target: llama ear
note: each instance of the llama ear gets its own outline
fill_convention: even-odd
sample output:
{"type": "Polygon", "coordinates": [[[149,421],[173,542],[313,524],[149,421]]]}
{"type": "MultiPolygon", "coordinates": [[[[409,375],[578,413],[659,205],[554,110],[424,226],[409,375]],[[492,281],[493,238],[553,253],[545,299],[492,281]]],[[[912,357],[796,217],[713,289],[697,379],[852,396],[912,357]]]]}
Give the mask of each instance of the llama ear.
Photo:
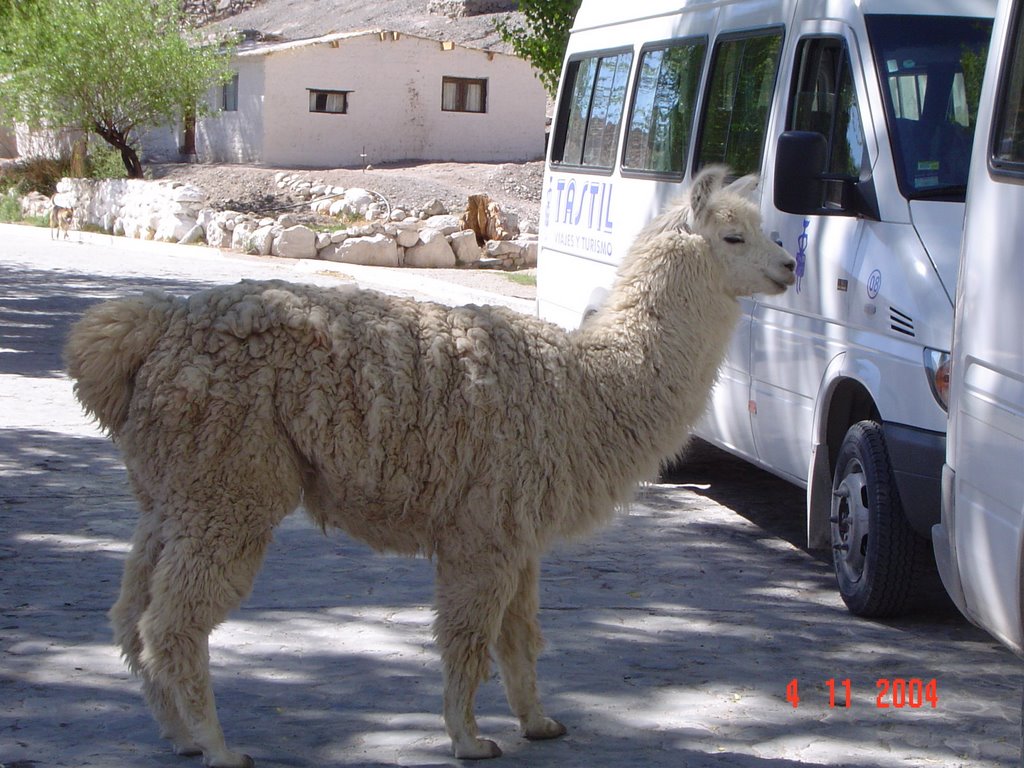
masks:
{"type": "Polygon", "coordinates": [[[706,218],[711,197],[721,189],[726,175],[726,170],[724,166],[711,166],[702,170],[695,178],[689,192],[690,207],[696,221],[702,221],[706,218]]]}
{"type": "Polygon", "coordinates": [[[729,192],[750,200],[754,200],[755,196],[755,192],[761,180],[757,174],[749,174],[734,181],[726,188],[729,192]]]}

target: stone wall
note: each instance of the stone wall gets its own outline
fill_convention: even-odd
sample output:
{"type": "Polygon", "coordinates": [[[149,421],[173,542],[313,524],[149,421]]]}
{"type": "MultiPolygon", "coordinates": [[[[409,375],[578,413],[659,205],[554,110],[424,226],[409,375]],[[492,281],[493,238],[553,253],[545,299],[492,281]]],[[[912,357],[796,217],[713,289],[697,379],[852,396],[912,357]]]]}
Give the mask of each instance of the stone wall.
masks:
{"type": "Polygon", "coordinates": [[[441,267],[465,266],[516,269],[537,265],[537,240],[535,232],[522,232],[517,218],[492,205],[488,208],[497,218],[490,229],[504,239],[482,242],[467,220],[469,214],[451,215],[438,200],[418,211],[392,206],[378,195],[360,188],[343,189],[279,175],[278,184],[304,196],[303,210],[274,216],[238,211],[216,211],[208,206],[206,193],[194,186],[170,181],[61,179],[53,201],[75,210],[73,229],[90,228],[128,237],[184,243],[201,243],[251,254],[380,266],[441,267]],[[330,222],[333,215],[361,221],[351,226],[309,225],[304,218],[330,222]]]}

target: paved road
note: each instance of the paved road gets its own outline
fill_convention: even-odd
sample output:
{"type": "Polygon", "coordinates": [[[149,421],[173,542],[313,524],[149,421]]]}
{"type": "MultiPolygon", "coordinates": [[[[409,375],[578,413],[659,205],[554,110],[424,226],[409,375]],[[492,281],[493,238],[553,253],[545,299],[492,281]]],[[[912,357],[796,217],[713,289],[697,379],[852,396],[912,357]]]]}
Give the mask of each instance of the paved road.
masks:
{"type": "MultiPolygon", "coordinates": [[[[548,710],[570,727],[569,736],[553,743],[527,743],[519,738],[496,680],[483,687],[478,707],[482,729],[506,750],[501,766],[616,768],[623,766],[902,766],[1004,766],[1020,764],[1021,663],[938,598],[919,615],[890,623],[854,620],[837,599],[827,561],[802,547],[802,492],[711,449],[700,447],[671,482],[648,485],[612,525],[588,540],[561,547],[547,559],[542,577],[542,619],[548,644],[539,666],[548,710]],[[905,700],[899,680],[935,681],[935,700],[905,700]],[[797,708],[785,698],[792,680],[800,686],[797,708]],[[830,707],[828,681],[835,680],[835,705],[830,707]],[[879,679],[893,686],[879,700],[879,679]]],[[[148,287],[185,291],[246,276],[341,282],[345,277],[295,263],[232,258],[204,249],[143,245],[87,236],[82,243],[50,243],[45,231],[0,226],[0,763],[5,767],[199,765],[168,753],[112,645],[104,611],[113,603],[136,512],[116,450],[82,417],[62,371],[59,351],[66,328],[85,306],[100,298],[148,287]]],[[[249,602],[214,633],[211,644],[218,701],[230,744],[253,754],[260,766],[432,766],[453,764],[440,717],[440,671],[430,632],[431,571],[426,561],[376,556],[338,533],[325,536],[297,514],[283,524],[249,602]]],[[[416,277],[397,289],[458,301],[489,297],[416,277]]],[[[359,280],[380,283],[403,278],[368,270],[359,280]]]]}

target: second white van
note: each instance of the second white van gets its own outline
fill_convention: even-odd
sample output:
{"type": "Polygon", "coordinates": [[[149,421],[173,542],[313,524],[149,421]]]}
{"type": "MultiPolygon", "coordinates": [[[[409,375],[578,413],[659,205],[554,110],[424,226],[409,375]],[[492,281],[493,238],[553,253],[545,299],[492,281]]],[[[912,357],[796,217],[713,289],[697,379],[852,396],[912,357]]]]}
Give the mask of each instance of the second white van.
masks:
{"type": "Polygon", "coordinates": [[[636,232],[673,199],[701,166],[724,162],[737,174],[761,174],[761,208],[766,231],[797,258],[798,284],[781,296],[743,300],[743,314],[698,435],[806,489],[808,543],[832,549],[839,592],[852,612],[870,617],[905,612],[934,563],[928,536],[940,513],[940,479],[945,449],[947,372],[958,258],[973,128],[996,0],[636,0],[630,3],[583,0],[571,34],[560,87],[544,180],[538,279],[538,313],[571,328],[602,303],[620,260],[636,232]]]}

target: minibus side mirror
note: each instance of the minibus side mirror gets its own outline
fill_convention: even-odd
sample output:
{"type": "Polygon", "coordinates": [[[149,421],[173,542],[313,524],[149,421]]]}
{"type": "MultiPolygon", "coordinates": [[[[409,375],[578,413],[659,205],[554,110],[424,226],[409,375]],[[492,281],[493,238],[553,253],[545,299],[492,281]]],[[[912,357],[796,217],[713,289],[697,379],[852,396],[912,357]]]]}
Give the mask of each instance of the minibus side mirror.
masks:
{"type": "Polygon", "coordinates": [[[801,131],[787,131],[780,136],[777,144],[774,180],[774,202],[777,209],[790,214],[807,214],[820,212],[824,200],[825,188],[824,178],[827,158],[827,144],[825,136],[817,132],[801,131]]]}
{"type": "Polygon", "coordinates": [[[870,176],[860,179],[850,176],[843,176],[826,173],[828,150],[825,136],[819,132],[801,131],[787,131],[780,135],[777,145],[774,181],[774,204],[777,209],[791,214],[856,215],[879,220],[878,208],[870,176]],[[830,202],[826,205],[826,194],[830,187],[834,192],[836,183],[842,184],[841,203],[830,202]]]}

